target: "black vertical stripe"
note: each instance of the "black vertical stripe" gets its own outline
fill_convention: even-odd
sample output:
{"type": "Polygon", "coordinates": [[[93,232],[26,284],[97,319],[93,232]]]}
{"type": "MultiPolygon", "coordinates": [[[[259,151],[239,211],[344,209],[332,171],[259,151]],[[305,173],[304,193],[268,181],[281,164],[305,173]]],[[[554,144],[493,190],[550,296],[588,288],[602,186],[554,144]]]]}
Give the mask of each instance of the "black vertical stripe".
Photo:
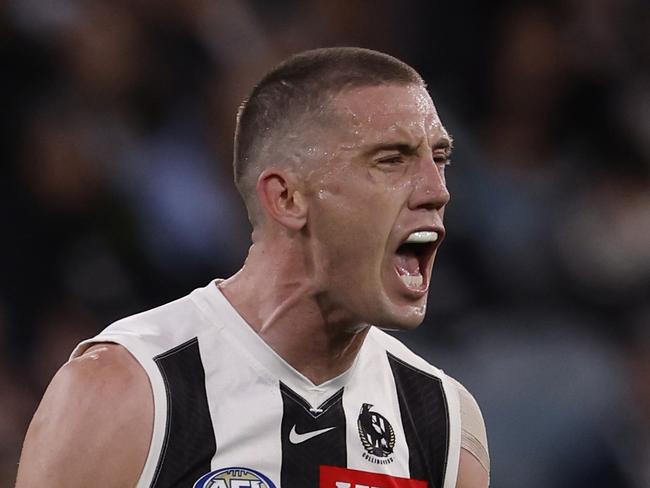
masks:
{"type": "Polygon", "coordinates": [[[409,451],[410,478],[427,480],[430,488],[442,488],[447,465],[449,441],[449,414],[446,396],[440,379],[405,363],[389,353],[387,354],[396,385],[403,426],[409,451]]]}
{"type": "Polygon", "coordinates": [[[205,385],[205,374],[200,356],[198,339],[195,338],[153,358],[163,377],[167,399],[167,414],[165,434],[161,453],[151,485],[152,488],[191,487],[195,481],[210,470],[210,461],[216,451],[216,442],[209,410],[205,385]]]}
{"type": "Polygon", "coordinates": [[[346,467],[347,459],[345,421],[345,415],[342,403],[343,388],[318,407],[318,411],[310,410],[309,403],[281,382],[280,386],[283,402],[283,413],[281,430],[282,442],[281,486],[290,488],[307,487],[319,487],[320,465],[346,467]],[[290,440],[290,434],[293,428],[299,434],[303,434],[333,427],[334,428],[302,442],[294,443],[290,440]]]}

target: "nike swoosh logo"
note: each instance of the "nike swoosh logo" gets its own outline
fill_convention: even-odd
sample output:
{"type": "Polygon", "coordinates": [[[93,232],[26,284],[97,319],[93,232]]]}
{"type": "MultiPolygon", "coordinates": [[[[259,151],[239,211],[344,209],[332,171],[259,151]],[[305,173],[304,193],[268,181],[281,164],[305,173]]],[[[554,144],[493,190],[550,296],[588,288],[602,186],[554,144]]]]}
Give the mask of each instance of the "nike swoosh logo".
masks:
{"type": "Polygon", "coordinates": [[[292,444],[299,444],[331,430],[336,427],[331,427],[304,433],[296,433],[296,426],[294,425],[291,430],[289,435],[289,439],[292,444]]]}

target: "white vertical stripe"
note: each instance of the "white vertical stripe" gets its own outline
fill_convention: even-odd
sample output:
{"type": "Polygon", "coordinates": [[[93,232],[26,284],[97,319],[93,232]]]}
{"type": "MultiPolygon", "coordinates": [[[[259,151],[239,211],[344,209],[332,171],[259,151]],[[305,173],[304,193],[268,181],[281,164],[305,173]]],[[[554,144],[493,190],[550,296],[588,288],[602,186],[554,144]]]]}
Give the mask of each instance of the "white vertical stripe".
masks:
{"type": "Polygon", "coordinates": [[[456,389],[447,375],[442,375],[441,377],[446,396],[449,415],[449,442],[447,464],[443,488],[455,488],[457,480],[459,463],[461,440],[461,428],[460,405],[457,388],[456,389]]]}
{"type": "Polygon", "coordinates": [[[211,469],[215,470],[230,467],[241,467],[254,469],[269,477],[278,488],[280,487],[282,401],[278,382],[270,377],[268,373],[258,367],[239,343],[230,340],[226,329],[218,329],[214,328],[206,332],[199,340],[200,351],[206,374],[206,388],[209,408],[216,440],[217,450],[211,462],[211,469]],[[219,347],[218,351],[212,351],[204,344],[219,344],[223,346],[225,342],[229,347],[219,347]]]}
{"type": "Polygon", "coordinates": [[[373,349],[373,354],[367,354],[362,350],[359,366],[356,370],[354,379],[344,390],[343,402],[346,418],[347,460],[348,468],[409,478],[409,464],[408,449],[401,421],[399,406],[394,380],[386,354],[383,350],[373,349]],[[394,459],[388,464],[379,464],[371,462],[363,454],[367,452],[362,445],[357,426],[357,420],[364,402],[373,405],[369,411],[379,413],[386,418],[393,428],[395,435],[395,444],[392,455],[387,458],[380,458],[370,455],[370,459],[394,459]]]}

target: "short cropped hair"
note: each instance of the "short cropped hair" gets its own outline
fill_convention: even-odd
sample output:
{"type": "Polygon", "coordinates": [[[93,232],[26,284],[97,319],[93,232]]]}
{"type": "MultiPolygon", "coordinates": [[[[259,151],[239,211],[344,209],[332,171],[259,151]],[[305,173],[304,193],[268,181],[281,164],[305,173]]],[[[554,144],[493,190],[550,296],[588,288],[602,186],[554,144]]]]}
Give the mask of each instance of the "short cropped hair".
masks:
{"type": "Polygon", "coordinates": [[[424,86],[424,81],[414,69],[405,63],[387,54],[367,49],[352,47],[336,47],[310,50],[292,56],[267,73],[255,87],[239,108],[235,133],[233,166],[235,183],[246,205],[251,223],[255,226],[260,216],[255,188],[259,174],[263,171],[265,162],[260,160],[262,149],[272,147],[274,140],[290,132],[299,133],[306,123],[317,121],[319,117],[328,112],[327,101],[331,97],[351,88],[389,84],[407,85],[412,84],[424,86]]]}

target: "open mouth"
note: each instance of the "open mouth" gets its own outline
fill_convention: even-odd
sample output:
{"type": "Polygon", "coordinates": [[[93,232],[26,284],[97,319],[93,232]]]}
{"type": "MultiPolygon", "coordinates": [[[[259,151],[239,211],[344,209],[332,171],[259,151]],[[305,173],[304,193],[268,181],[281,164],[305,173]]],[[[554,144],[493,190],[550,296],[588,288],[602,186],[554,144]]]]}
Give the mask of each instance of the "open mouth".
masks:
{"type": "Polygon", "coordinates": [[[397,248],[394,259],[395,269],[398,277],[407,289],[414,291],[425,291],[428,286],[428,271],[430,263],[438,243],[439,233],[435,231],[428,230],[412,232],[401,245],[397,248]]]}

